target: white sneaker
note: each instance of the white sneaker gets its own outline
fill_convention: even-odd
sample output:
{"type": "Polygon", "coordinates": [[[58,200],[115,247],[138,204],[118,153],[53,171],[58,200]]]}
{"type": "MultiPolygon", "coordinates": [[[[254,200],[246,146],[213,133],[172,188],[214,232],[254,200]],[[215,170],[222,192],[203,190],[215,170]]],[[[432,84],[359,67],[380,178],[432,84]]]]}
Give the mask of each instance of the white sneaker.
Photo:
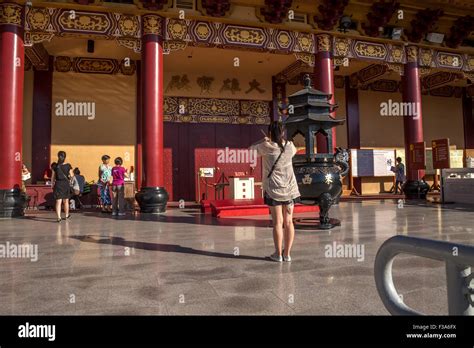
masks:
{"type": "Polygon", "coordinates": [[[283,261],[286,262],[291,262],[291,257],[289,254],[287,257],[283,256],[283,261]]]}
{"type": "Polygon", "coordinates": [[[273,254],[268,257],[273,261],[278,262],[282,262],[282,257],[281,255],[277,255],[276,253],[273,254]]]}
{"type": "Polygon", "coordinates": [[[112,211],[112,216],[117,216],[118,214],[118,213],[114,211],[113,213],[112,211]]]}
{"type": "Polygon", "coordinates": [[[127,214],[125,213],[118,213],[118,216],[124,216],[127,214]]]}

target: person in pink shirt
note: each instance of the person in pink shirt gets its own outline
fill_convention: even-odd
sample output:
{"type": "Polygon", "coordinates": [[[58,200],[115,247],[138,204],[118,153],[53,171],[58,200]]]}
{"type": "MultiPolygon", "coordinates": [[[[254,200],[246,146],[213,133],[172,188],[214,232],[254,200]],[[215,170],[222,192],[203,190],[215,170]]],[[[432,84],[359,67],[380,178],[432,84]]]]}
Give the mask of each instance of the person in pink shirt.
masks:
{"type": "Polygon", "coordinates": [[[121,157],[117,157],[114,161],[115,165],[112,169],[111,172],[113,180],[112,181],[112,190],[113,194],[112,215],[115,216],[124,216],[125,214],[124,207],[125,203],[124,194],[124,179],[128,178],[128,174],[126,170],[122,165],[123,161],[121,157]]]}

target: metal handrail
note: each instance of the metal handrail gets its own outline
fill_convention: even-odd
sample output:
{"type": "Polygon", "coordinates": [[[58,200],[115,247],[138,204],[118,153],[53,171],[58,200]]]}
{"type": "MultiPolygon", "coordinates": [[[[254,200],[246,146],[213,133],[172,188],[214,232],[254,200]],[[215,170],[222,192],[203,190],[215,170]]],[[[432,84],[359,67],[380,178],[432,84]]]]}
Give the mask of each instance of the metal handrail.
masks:
{"type": "Polygon", "coordinates": [[[472,287],[470,282],[474,282],[474,273],[471,272],[471,266],[474,266],[474,246],[453,243],[442,241],[403,236],[394,236],[384,242],[378,251],[375,259],[374,272],[376,285],[379,295],[387,310],[393,315],[423,315],[423,313],[418,312],[404,304],[402,299],[397,292],[392,277],[392,267],[394,259],[398,254],[404,253],[446,262],[446,274],[449,315],[474,315],[474,284],[472,287]]]}

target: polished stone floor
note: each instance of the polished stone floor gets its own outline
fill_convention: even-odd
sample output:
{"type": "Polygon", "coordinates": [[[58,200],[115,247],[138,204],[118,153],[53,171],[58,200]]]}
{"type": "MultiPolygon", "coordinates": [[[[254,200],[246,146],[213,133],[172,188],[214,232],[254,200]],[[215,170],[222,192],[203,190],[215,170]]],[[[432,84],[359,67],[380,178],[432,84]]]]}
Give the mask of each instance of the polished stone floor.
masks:
{"type": "MultiPolygon", "coordinates": [[[[0,244],[14,244],[29,243],[38,245],[38,261],[22,258],[0,258],[0,315],[27,314],[185,315],[190,314],[335,315],[388,315],[377,293],[373,275],[374,258],[379,247],[387,238],[399,234],[474,244],[473,211],[462,207],[427,204],[408,204],[401,208],[393,201],[369,201],[360,203],[343,203],[331,209],[331,215],[342,220],[342,226],[329,231],[297,231],[293,252],[293,262],[280,264],[268,261],[263,257],[274,252],[269,217],[230,218],[218,220],[200,214],[194,209],[172,210],[162,216],[143,217],[130,214],[120,219],[94,212],[75,213],[70,221],[57,224],[52,213],[31,211],[26,218],[0,221],[0,244]],[[364,259],[327,257],[326,249],[334,243],[364,246],[364,259]]],[[[427,314],[446,314],[447,308],[444,267],[443,263],[411,256],[398,256],[394,264],[394,277],[397,288],[408,305],[427,314]]]]}

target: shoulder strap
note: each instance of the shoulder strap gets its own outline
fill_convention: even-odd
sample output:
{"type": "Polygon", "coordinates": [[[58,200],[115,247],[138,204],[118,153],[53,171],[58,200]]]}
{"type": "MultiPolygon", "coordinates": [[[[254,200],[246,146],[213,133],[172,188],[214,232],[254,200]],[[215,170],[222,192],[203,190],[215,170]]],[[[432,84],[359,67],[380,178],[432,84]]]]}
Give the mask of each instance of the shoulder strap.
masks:
{"type": "Polygon", "coordinates": [[[69,180],[68,177],[69,176],[65,174],[62,168],[62,164],[58,164],[58,166],[61,172],[66,180],[69,180]]]}
{"type": "Polygon", "coordinates": [[[272,174],[277,164],[285,150],[287,143],[288,145],[288,140],[285,144],[285,145],[281,151],[280,154],[274,163],[267,177],[267,178],[271,178],[270,177],[272,174]]]}

